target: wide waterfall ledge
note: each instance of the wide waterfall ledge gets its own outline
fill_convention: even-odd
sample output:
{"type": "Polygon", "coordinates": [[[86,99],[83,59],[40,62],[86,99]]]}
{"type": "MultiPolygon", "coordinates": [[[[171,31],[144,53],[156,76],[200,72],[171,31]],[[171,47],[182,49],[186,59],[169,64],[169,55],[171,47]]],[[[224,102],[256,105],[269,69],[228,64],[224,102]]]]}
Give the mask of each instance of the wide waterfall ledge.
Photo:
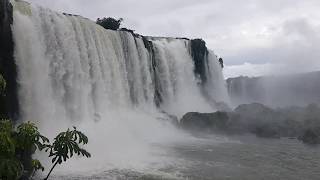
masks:
{"type": "Polygon", "coordinates": [[[181,38],[161,38],[138,36],[125,31],[115,31],[107,30],[88,19],[78,16],[62,14],[40,7],[34,6],[22,1],[14,1],[13,22],[13,31],[15,46],[14,56],[18,71],[19,97],[22,119],[30,119],[41,120],[59,117],[66,120],[77,121],[83,121],[91,119],[103,118],[102,114],[111,109],[125,108],[144,109],[158,109],[180,117],[185,113],[191,111],[207,112],[216,110],[221,102],[228,104],[228,96],[222,70],[214,53],[206,48],[204,41],[198,39],[192,40],[181,38]]]}

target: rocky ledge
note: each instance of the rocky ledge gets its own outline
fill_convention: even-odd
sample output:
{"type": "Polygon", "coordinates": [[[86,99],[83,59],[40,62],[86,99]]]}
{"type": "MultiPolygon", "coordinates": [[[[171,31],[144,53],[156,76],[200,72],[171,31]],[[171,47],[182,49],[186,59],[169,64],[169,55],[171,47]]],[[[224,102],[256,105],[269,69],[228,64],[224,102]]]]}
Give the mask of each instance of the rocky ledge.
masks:
{"type": "Polygon", "coordinates": [[[244,104],[239,106],[232,111],[228,112],[223,112],[219,111],[212,113],[206,113],[190,112],[184,115],[180,121],[180,127],[189,131],[196,131],[210,133],[220,133],[232,135],[239,134],[245,134],[250,133],[263,138],[279,138],[283,137],[296,138],[307,144],[320,144],[320,108],[314,104],[309,105],[306,107],[292,107],[277,109],[273,109],[258,103],[254,103],[252,104],[244,104]]]}

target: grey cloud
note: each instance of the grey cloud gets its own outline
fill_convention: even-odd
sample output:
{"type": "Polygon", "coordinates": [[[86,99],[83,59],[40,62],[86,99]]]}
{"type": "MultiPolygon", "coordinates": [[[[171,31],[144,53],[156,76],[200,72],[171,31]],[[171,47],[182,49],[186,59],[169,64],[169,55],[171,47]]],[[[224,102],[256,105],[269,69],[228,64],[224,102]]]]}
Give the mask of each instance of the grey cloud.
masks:
{"type": "MultiPolygon", "coordinates": [[[[252,71],[248,69],[244,70],[247,68],[254,67],[255,66],[248,66],[248,64],[243,64],[238,62],[239,57],[243,58],[243,61],[253,64],[260,64],[271,63],[278,66],[281,66],[283,71],[286,71],[286,73],[295,73],[311,71],[320,70],[320,53],[319,49],[320,43],[320,35],[316,32],[320,32],[320,26],[311,24],[308,19],[303,18],[299,18],[286,21],[278,28],[281,29],[280,33],[275,36],[272,43],[270,47],[264,48],[254,48],[245,50],[237,56],[233,56],[229,57],[232,64],[239,66],[232,66],[233,70],[239,69],[250,72],[252,71]]],[[[272,67],[274,68],[269,68],[268,71],[270,73],[276,73],[280,69],[272,67]]],[[[229,71],[228,74],[232,74],[229,71]]]]}

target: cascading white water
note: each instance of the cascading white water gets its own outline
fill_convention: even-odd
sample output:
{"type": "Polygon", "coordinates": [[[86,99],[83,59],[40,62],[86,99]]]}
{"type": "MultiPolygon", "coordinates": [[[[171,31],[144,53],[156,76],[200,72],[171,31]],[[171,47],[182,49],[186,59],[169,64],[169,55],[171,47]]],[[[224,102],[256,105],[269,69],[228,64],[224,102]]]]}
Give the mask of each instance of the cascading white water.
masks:
{"type": "Polygon", "coordinates": [[[75,124],[90,137],[89,150],[93,155],[93,159],[86,161],[83,168],[132,167],[137,167],[140,162],[152,160],[153,156],[149,154],[150,143],[166,142],[173,139],[181,137],[181,133],[169,124],[159,120],[165,118],[161,111],[181,117],[185,113],[190,111],[209,112],[215,109],[209,101],[213,100],[220,101],[227,101],[227,93],[219,64],[213,52],[209,52],[208,63],[208,82],[205,88],[210,96],[209,100],[203,95],[198,84],[199,80],[194,73],[194,66],[190,51],[190,41],[186,40],[170,38],[149,38],[155,51],[151,52],[147,49],[142,37],[135,37],[128,32],[107,30],[97,25],[93,21],[77,16],[67,16],[39,7],[34,7],[20,1],[14,3],[14,19],[13,30],[15,46],[15,58],[18,69],[19,99],[21,107],[22,120],[31,120],[36,122],[50,137],[58,131],[75,124]],[[161,104],[157,106],[157,101],[157,96],[161,96],[161,104]]]}

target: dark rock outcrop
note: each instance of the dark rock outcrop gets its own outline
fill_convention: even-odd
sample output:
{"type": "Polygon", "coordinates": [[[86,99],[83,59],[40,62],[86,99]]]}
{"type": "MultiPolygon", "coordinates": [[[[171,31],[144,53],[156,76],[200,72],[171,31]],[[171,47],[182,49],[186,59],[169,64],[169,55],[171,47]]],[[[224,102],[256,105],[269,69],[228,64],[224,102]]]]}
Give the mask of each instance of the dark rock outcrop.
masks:
{"type": "Polygon", "coordinates": [[[3,76],[6,81],[7,87],[6,86],[5,97],[1,100],[4,101],[0,106],[0,110],[4,113],[6,117],[14,120],[19,117],[19,110],[17,92],[17,85],[16,81],[17,73],[16,67],[13,55],[14,49],[13,37],[12,35],[11,26],[13,22],[13,8],[9,1],[10,0],[1,0],[0,3],[0,72],[3,76]]]}
{"type": "Polygon", "coordinates": [[[299,137],[299,140],[303,141],[304,143],[313,145],[314,144],[320,144],[320,127],[313,127],[315,128],[310,128],[306,130],[305,131],[302,136],[299,137]]]}
{"type": "Polygon", "coordinates": [[[131,34],[132,34],[132,36],[136,37],[140,37],[142,36],[134,32],[135,31],[127,28],[120,28],[119,31],[122,31],[127,32],[131,34]]]}
{"type": "Polygon", "coordinates": [[[158,65],[157,64],[155,56],[155,50],[152,42],[148,40],[145,36],[141,36],[144,43],[145,48],[148,50],[149,54],[149,59],[151,59],[150,71],[152,75],[152,79],[154,83],[155,81],[154,88],[155,86],[154,98],[154,102],[157,107],[159,107],[162,102],[163,98],[161,95],[160,91],[161,87],[160,82],[157,75],[157,71],[156,70],[158,65]]]}
{"type": "Polygon", "coordinates": [[[209,132],[231,134],[243,134],[250,133],[256,135],[257,137],[270,138],[278,138],[283,137],[298,138],[305,143],[312,144],[320,144],[320,108],[314,104],[309,105],[306,107],[291,107],[280,109],[273,109],[258,103],[254,103],[252,104],[246,104],[238,106],[234,111],[230,112],[202,113],[191,112],[184,115],[180,122],[182,128],[188,130],[195,130],[203,132],[204,131],[209,132]]]}
{"type": "Polygon", "coordinates": [[[206,42],[204,40],[200,39],[192,39],[191,42],[191,53],[194,63],[195,66],[194,73],[200,77],[202,85],[203,84],[205,84],[207,80],[206,74],[207,70],[207,64],[208,59],[207,58],[208,54],[208,50],[206,46],[206,42]]]}
{"type": "Polygon", "coordinates": [[[182,128],[190,130],[212,131],[219,131],[226,130],[228,126],[229,118],[228,114],[225,112],[218,112],[220,111],[213,113],[206,113],[190,112],[184,115],[181,120],[180,123],[182,128]]]}
{"type": "Polygon", "coordinates": [[[72,16],[79,17],[80,15],[73,14],[67,13],[62,13],[63,15],[68,16],[72,16]]]}

